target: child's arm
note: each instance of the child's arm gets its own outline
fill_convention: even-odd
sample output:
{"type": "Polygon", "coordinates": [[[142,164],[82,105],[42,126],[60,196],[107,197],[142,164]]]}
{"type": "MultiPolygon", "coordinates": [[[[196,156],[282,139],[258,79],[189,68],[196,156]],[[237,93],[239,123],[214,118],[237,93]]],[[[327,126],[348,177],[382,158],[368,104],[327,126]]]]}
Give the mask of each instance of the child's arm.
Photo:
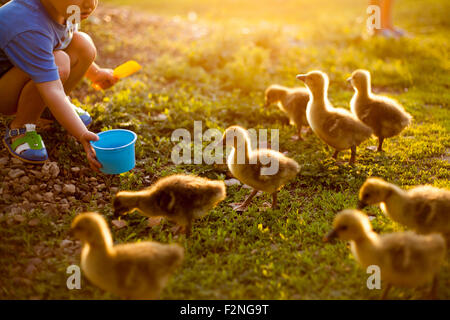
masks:
{"type": "Polygon", "coordinates": [[[89,68],[86,74],[86,77],[93,83],[98,85],[103,89],[107,89],[111,87],[115,84],[116,84],[119,79],[113,75],[113,71],[112,69],[108,69],[100,68],[96,63],[92,63],[92,64],[89,68]]]}
{"type": "Polygon", "coordinates": [[[58,122],[83,145],[88,160],[92,169],[98,172],[101,165],[96,158],[95,152],[90,144],[90,141],[96,141],[99,139],[97,135],[89,131],[85,126],[68,101],[65,94],[64,89],[60,80],[40,83],[36,83],[36,86],[42,98],[58,122]]]}

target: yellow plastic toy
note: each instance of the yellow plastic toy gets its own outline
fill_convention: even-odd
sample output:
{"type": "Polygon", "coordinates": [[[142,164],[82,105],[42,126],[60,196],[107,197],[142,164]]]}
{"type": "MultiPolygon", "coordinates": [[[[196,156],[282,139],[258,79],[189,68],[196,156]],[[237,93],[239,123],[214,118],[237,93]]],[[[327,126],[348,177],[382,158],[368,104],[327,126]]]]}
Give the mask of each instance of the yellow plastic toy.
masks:
{"type": "MultiPolygon", "coordinates": [[[[115,68],[113,74],[115,78],[121,79],[125,78],[139,71],[142,67],[140,64],[135,61],[131,60],[115,68]]],[[[92,87],[97,90],[102,90],[101,86],[97,84],[93,83],[95,84],[92,84],[92,87]]]]}

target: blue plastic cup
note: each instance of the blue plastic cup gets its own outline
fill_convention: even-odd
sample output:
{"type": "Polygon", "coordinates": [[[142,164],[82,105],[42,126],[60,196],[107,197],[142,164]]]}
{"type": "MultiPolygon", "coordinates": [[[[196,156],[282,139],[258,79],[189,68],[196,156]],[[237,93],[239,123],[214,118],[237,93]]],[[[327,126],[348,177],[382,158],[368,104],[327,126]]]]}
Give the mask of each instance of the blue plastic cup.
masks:
{"type": "Polygon", "coordinates": [[[97,141],[91,141],[91,144],[95,150],[98,161],[102,164],[101,172],[108,174],[120,174],[132,170],[135,166],[135,143],[137,139],[137,135],[132,131],[121,129],[116,129],[112,130],[106,131],[97,134],[101,138],[97,141]]]}

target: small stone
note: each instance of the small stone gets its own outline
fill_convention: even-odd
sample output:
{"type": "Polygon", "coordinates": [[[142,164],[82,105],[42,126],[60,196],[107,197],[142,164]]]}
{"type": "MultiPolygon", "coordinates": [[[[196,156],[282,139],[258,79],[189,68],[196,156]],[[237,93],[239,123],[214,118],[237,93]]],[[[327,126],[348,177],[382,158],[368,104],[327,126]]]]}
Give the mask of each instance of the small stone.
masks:
{"type": "Polygon", "coordinates": [[[43,205],[43,209],[46,214],[52,216],[56,216],[58,213],[57,206],[51,203],[46,203],[43,205]]]}
{"type": "Polygon", "coordinates": [[[99,184],[97,187],[98,190],[102,190],[106,188],[106,185],[104,184],[99,184]]]}
{"type": "Polygon", "coordinates": [[[37,269],[34,264],[29,264],[25,270],[25,274],[30,275],[37,271],[37,269]]]}
{"type": "Polygon", "coordinates": [[[14,215],[13,219],[17,222],[21,223],[25,221],[26,219],[25,217],[19,214],[15,215],[14,215]]]}
{"type": "Polygon", "coordinates": [[[41,194],[39,193],[34,193],[32,196],[32,200],[39,202],[43,201],[43,198],[41,194]]]}
{"type": "Polygon", "coordinates": [[[3,157],[1,158],[0,159],[0,166],[6,166],[6,165],[8,162],[8,157],[3,157]]]}
{"type": "Polygon", "coordinates": [[[19,182],[25,185],[26,185],[30,184],[31,180],[28,176],[24,176],[20,178],[19,182]]]}
{"type": "Polygon", "coordinates": [[[111,187],[110,190],[111,194],[115,194],[119,192],[119,188],[117,187],[111,187]]]}
{"type": "Polygon", "coordinates": [[[34,227],[38,225],[39,225],[40,221],[38,218],[34,218],[32,219],[28,222],[28,224],[29,226],[34,227]]]}
{"type": "Polygon", "coordinates": [[[67,205],[65,204],[69,205],[69,203],[67,199],[62,199],[60,202],[60,204],[67,205]]]}
{"type": "Polygon", "coordinates": [[[42,173],[53,178],[55,178],[59,175],[60,171],[60,170],[57,163],[55,162],[47,162],[49,163],[45,163],[42,168],[42,173]]]}
{"type": "Polygon", "coordinates": [[[27,199],[27,200],[32,198],[32,195],[30,191],[26,191],[22,193],[22,198],[27,199]]]}
{"type": "Polygon", "coordinates": [[[35,185],[33,185],[30,187],[30,191],[33,193],[35,193],[39,191],[39,186],[35,185]]]}
{"type": "Polygon", "coordinates": [[[229,180],[225,180],[224,182],[226,186],[241,185],[240,181],[236,179],[227,179],[229,180]]]}
{"type": "Polygon", "coordinates": [[[160,224],[162,220],[162,218],[160,217],[150,217],[148,220],[148,225],[150,228],[160,225],[160,224]]]}
{"type": "Polygon", "coordinates": [[[56,194],[58,194],[62,191],[63,187],[62,189],[61,185],[55,184],[53,187],[54,190],[56,194]]]}
{"type": "Polygon", "coordinates": [[[12,159],[11,157],[11,162],[15,165],[23,165],[24,163],[24,162],[18,159],[13,157],[12,159]]]}
{"type": "Polygon", "coordinates": [[[62,190],[64,194],[74,194],[76,192],[76,188],[75,185],[71,184],[65,184],[62,190]]]}
{"type": "Polygon", "coordinates": [[[166,121],[168,119],[167,115],[163,114],[161,114],[151,117],[151,120],[156,121],[166,121]]]}
{"type": "Polygon", "coordinates": [[[54,200],[54,194],[51,192],[47,192],[43,194],[43,200],[47,202],[53,202],[54,200]]]}
{"type": "Polygon", "coordinates": [[[73,173],[79,173],[80,172],[80,168],[78,167],[72,167],[71,170],[73,173]]]}
{"type": "Polygon", "coordinates": [[[65,248],[73,245],[73,241],[71,240],[65,239],[60,242],[60,246],[61,248],[65,248]]]}
{"type": "Polygon", "coordinates": [[[112,222],[113,226],[117,228],[117,229],[121,229],[127,226],[127,225],[126,221],[122,220],[113,220],[112,222]]]}
{"type": "Polygon", "coordinates": [[[24,175],[25,175],[25,171],[24,171],[20,169],[12,169],[14,170],[10,170],[8,175],[9,175],[10,178],[15,179],[16,179],[24,175]]]}

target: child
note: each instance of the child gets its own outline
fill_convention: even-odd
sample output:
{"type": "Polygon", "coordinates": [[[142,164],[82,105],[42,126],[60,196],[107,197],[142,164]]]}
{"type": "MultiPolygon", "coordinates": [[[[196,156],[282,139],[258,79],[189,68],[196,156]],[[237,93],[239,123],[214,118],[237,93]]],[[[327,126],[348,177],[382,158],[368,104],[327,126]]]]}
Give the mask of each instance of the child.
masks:
{"type": "Polygon", "coordinates": [[[79,7],[81,20],[86,19],[96,8],[99,0],[13,0],[0,8],[0,113],[16,116],[6,131],[3,142],[13,156],[29,163],[40,164],[48,159],[47,151],[40,135],[36,134],[36,125],[42,113],[47,106],[59,123],[83,145],[87,158],[92,169],[98,171],[101,166],[90,143],[99,139],[97,135],[89,131],[86,127],[92,120],[87,112],[73,105],[67,96],[85,75],[94,83],[106,90],[117,82],[112,70],[99,68],[94,62],[96,55],[96,49],[92,40],[87,34],[79,32],[76,24],[70,23],[69,18],[74,12],[68,13],[68,6],[75,5],[79,7]]]}
{"type": "Polygon", "coordinates": [[[394,37],[394,38],[406,36],[406,32],[403,30],[398,28],[393,25],[392,16],[392,10],[393,0],[370,0],[368,5],[375,5],[379,7],[381,12],[381,29],[376,29],[373,35],[380,35],[384,37],[389,38],[394,37]]]}

